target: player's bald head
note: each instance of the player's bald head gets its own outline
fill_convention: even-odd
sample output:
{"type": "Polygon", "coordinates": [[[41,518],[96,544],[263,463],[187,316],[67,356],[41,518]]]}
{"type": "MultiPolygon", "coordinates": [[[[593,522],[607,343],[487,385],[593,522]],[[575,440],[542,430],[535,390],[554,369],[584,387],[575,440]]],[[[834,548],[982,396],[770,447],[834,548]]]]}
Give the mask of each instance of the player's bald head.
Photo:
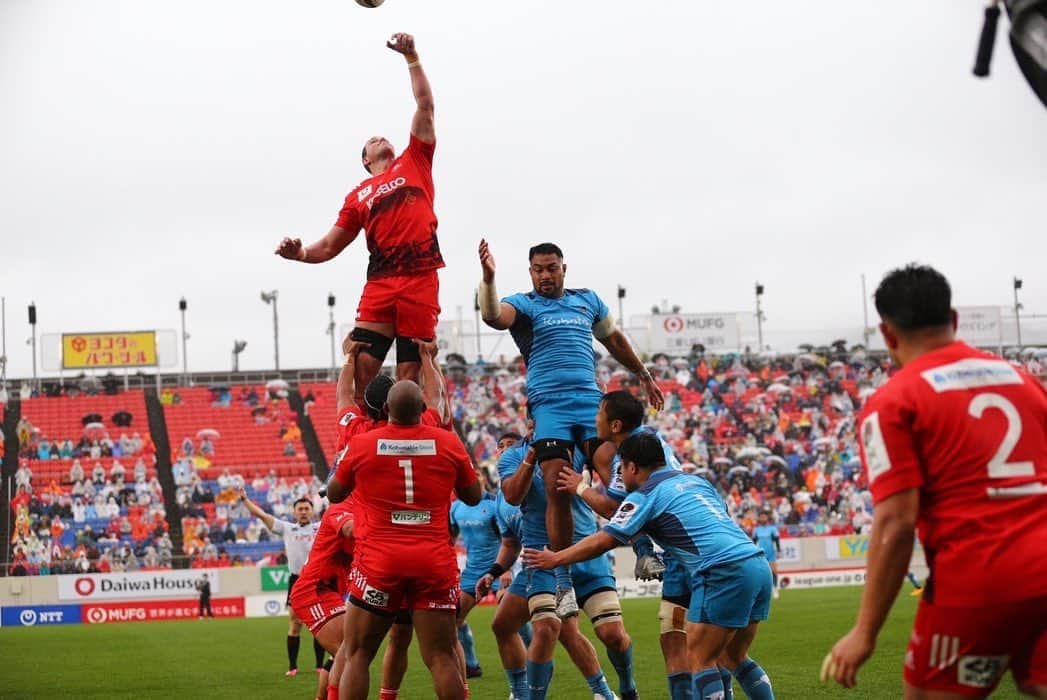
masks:
{"type": "Polygon", "coordinates": [[[420,422],[421,416],[425,409],[425,404],[421,389],[415,382],[408,380],[402,380],[397,382],[390,388],[387,400],[389,419],[391,423],[402,424],[416,424],[420,422]]]}

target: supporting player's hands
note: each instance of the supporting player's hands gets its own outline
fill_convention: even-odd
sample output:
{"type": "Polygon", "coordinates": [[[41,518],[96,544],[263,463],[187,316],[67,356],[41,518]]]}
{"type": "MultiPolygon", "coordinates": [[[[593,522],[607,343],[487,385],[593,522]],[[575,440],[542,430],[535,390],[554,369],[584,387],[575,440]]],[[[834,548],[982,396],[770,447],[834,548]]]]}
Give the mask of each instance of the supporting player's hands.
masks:
{"type": "Polygon", "coordinates": [[[412,35],[405,33],[394,33],[386,45],[389,49],[407,56],[413,56],[417,54],[415,46],[415,41],[412,35]]]}
{"type": "Polygon", "coordinates": [[[429,341],[413,338],[410,340],[418,346],[420,354],[425,357],[435,358],[439,352],[439,345],[435,340],[429,341]]]}
{"type": "Polygon", "coordinates": [[[485,597],[490,591],[493,585],[494,577],[491,573],[486,573],[478,579],[475,589],[475,596],[478,601],[485,597]]]}
{"type": "Polygon", "coordinates": [[[821,680],[824,682],[831,679],[847,688],[853,688],[856,684],[856,677],[858,669],[871,657],[875,647],[875,637],[871,637],[855,627],[836,643],[823,663],[821,671],[821,680]]]}
{"type": "Polygon", "coordinates": [[[552,569],[559,565],[558,560],[558,553],[552,551],[547,547],[540,550],[529,548],[524,548],[521,555],[526,567],[534,569],[552,569]]]}
{"type": "Polygon", "coordinates": [[[642,385],[648,402],[651,407],[658,411],[662,410],[664,406],[664,396],[662,391],[654,379],[649,373],[645,373],[640,379],[642,385]]]}
{"type": "Polygon", "coordinates": [[[489,284],[494,281],[495,273],[496,269],[494,257],[490,250],[489,245],[485,239],[481,239],[478,251],[483,274],[483,281],[489,284]]]}
{"type": "Polygon", "coordinates": [[[294,239],[285,236],[274,253],[286,259],[293,260],[299,260],[301,257],[301,253],[303,245],[300,238],[294,238],[294,239]]]}
{"type": "Polygon", "coordinates": [[[580,488],[584,483],[584,488],[589,488],[591,485],[591,473],[586,469],[581,473],[575,472],[573,468],[569,466],[564,466],[559,474],[557,478],[557,487],[559,491],[567,493],[576,494],[581,490],[580,488]]]}
{"type": "Polygon", "coordinates": [[[364,342],[353,339],[351,335],[347,335],[342,344],[343,352],[347,357],[351,357],[355,359],[361,350],[365,348],[370,347],[369,343],[364,342]]]}

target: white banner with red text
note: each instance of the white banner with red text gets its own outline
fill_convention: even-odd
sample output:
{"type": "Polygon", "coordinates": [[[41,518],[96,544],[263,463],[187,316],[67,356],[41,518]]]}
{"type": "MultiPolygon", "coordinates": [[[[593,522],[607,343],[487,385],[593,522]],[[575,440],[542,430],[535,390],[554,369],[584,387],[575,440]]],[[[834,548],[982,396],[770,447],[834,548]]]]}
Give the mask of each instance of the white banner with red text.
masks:
{"type": "Polygon", "coordinates": [[[219,593],[221,584],[218,570],[206,569],[189,569],[185,570],[158,570],[146,572],[71,575],[58,576],[58,597],[62,600],[86,601],[167,598],[183,598],[197,595],[197,587],[206,573],[212,594],[219,593]]]}

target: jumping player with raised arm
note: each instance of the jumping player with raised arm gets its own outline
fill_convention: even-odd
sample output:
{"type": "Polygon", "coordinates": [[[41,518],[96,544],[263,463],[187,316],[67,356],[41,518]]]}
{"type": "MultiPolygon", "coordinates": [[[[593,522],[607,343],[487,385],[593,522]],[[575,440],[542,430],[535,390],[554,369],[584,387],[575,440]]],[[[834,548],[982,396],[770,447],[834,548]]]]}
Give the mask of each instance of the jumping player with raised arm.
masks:
{"type": "Polygon", "coordinates": [[[365,142],[360,160],[370,176],[348,194],[336,222],[322,239],[306,247],[299,238],[284,238],[275,252],[282,257],[307,263],[323,263],[335,257],[364,230],[370,256],[367,277],[351,337],[367,344],[355,368],[358,403],[363,403],[363,390],[377,374],[395,338],[398,378],[417,379],[420,360],[417,346],[410,338],[433,339],[440,310],[438,270],[444,266],[437,237],[437,219],[433,209],[435,193],[432,172],[435,143],[433,95],[411,35],[398,32],[386,45],[406,59],[416,106],[407,148],[397,157],[391,143],[383,137],[375,136],[365,142]]]}
{"type": "Polygon", "coordinates": [[[432,674],[436,696],[442,700],[464,698],[466,683],[459,669],[455,615],[458,601],[458,570],[455,552],[450,542],[448,516],[452,492],[465,503],[474,505],[480,501],[482,490],[465,449],[454,432],[420,424],[425,407],[420,388],[412,381],[398,381],[388,393],[389,424],[352,438],[331,480],[353,495],[356,505],[356,549],[350,580],[350,605],[346,618],[346,644],[350,673],[340,684],[341,700],[364,700],[369,694],[369,666],[399,609],[411,609],[422,657],[432,674]]]}
{"type": "MultiPolygon", "coordinates": [[[[528,405],[535,420],[535,451],[543,475],[548,505],[546,512],[549,543],[554,551],[571,545],[572,532],[571,495],[557,491],[557,477],[562,468],[571,466],[573,449],[582,448],[588,458],[597,444],[594,420],[602,394],[595,381],[593,337],[600,341],[614,358],[639,376],[651,405],[660,410],[664,402],[662,392],[636,355],[627,337],[618,329],[605,303],[592,290],[564,288],[566,269],[560,247],[546,242],[529,249],[529,268],[534,289],[499,300],[495,285],[495,260],[485,239],[478,245],[482,274],[478,297],[482,319],[493,329],[508,329],[527,363],[528,405]]],[[[572,607],[570,600],[570,574],[566,568],[555,571],[557,587],[556,598],[562,615],[572,607]]]]}
{"type": "Polygon", "coordinates": [[[905,699],[989,697],[1008,668],[1024,693],[1047,699],[1047,477],[1047,392],[1038,380],[1001,358],[979,351],[956,339],[957,315],[951,307],[951,289],[945,277],[931,267],[911,265],[887,273],[874,295],[885,345],[899,370],[865,404],[858,422],[861,456],[875,504],[873,531],[869,539],[866,583],[855,625],[833,648],[823,667],[823,680],[829,676],[846,687],[854,687],[858,670],[871,655],[880,629],[907,574],[917,528],[930,572],[917,613],[904,665],[905,699]]]}
{"type": "MultiPolygon", "coordinates": [[[[307,560],[309,552],[319,528],[319,522],[314,521],[314,511],[312,502],[307,498],[299,498],[293,503],[294,522],[278,519],[257,505],[241,489],[240,494],[241,500],[253,516],[259,518],[269,531],[281,537],[284,543],[288,569],[290,574],[286,604],[288,609],[289,621],[287,640],[288,670],[285,675],[289,677],[296,677],[302,623],[291,606],[291,597],[300,573],[307,560]]],[[[321,643],[314,637],[313,643],[317,669],[323,668],[325,651],[321,643]]]]}
{"type": "Polygon", "coordinates": [[[667,467],[664,447],[656,436],[641,433],[627,438],[620,447],[622,480],[629,494],[607,525],[600,531],[559,552],[524,548],[525,565],[544,569],[590,559],[645,532],[676,558],[690,574],[691,599],[687,617],[687,636],[692,688],[689,694],[671,682],[674,700],[693,697],[708,700],[726,697],[720,665],[732,671],[750,700],[774,700],[770,682],[761,667],[747,655],[760,621],[767,619],[771,594],[771,573],[762,553],[729,516],[724,502],[708,480],[667,467]]]}

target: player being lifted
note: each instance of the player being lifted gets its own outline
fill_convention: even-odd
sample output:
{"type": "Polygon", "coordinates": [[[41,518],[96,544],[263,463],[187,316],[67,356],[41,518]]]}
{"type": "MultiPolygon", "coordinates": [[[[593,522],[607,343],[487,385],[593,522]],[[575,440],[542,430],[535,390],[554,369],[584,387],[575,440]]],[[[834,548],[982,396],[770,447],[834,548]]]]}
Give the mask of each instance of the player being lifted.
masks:
{"type": "Polygon", "coordinates": [[[438,299],[438,269],[444,266],[437,238],[432,165],[435,150],[434,99],[411,35],[398,32],[386,45],[406,58],[416,107],[407,148],[397,157],[391,143],[383,137],[372,137],[365,142],[361,156],[363,167],[372,175],[348,194],[334,227],[318,242],[304,247],[300,238],[284,238],[275,252],[282,257],[307,263],[322,263],[335,257],[364,230],[370,256],[367,277],[351,337],[367,344],[356,367],[357,398],[362,405],[364,388],[377,374],[395,338],[398,378],[417,379],[420,360],[417,347],[410,338],[433,339],[440,310],[438,299]]]}
{"type": "MultiPolygon", "coordinates": [[[[602,394],[595,381],[593,338],[599,340],[616,360],[638,375],[651,405],[660,410],[664,401],[661,391],[633,350],[626,335],[619,330],[605,303],[590,289],[564,289],[566,269],[560,247],[546,242],[529,249],[529,267],[533,288],[531,292],[515,294],[500,301],[495,286],[495,260],[485,239],[478,245],[482,274],[478,297],[482,318],[491,328],[510,331],[527,364],[528,406],[535,421],[534,446],[541,469],[548,507],[546,513],[550,548],[557,550],[570,546],[573,530],[571,509],[572,497],[557,490],[557,476],[563,468],[571,465],[574,448],[581,448],[589,457],[598,443],[594,421],[602,394]]],[[[576,606],[570,600],[570,573],[566,567],[556,570],[556,596],[561,615],[576,606]]]]}
{"type": "Polygon", "coordinates": [[[878,634],[907,573],[917,527],[930,572],[916,616],[904,666],[906,699],[988,697],[1009,667],[1021,690],[1047,699],[1047,477],[1047,392],[1039,381],[1008,362],[956,340],[957,313],[952,308],[948,281],[931,267],[911,265],[888,273],[874,294],[886,346],[899,371],[867,401],[858,422],[861,454],[875,504],[875,521],[869,543],[866,581],[857,621],[826,658],[823,673],[846,687],[854,687],[858,668],[871,656],[878,634]]]}

